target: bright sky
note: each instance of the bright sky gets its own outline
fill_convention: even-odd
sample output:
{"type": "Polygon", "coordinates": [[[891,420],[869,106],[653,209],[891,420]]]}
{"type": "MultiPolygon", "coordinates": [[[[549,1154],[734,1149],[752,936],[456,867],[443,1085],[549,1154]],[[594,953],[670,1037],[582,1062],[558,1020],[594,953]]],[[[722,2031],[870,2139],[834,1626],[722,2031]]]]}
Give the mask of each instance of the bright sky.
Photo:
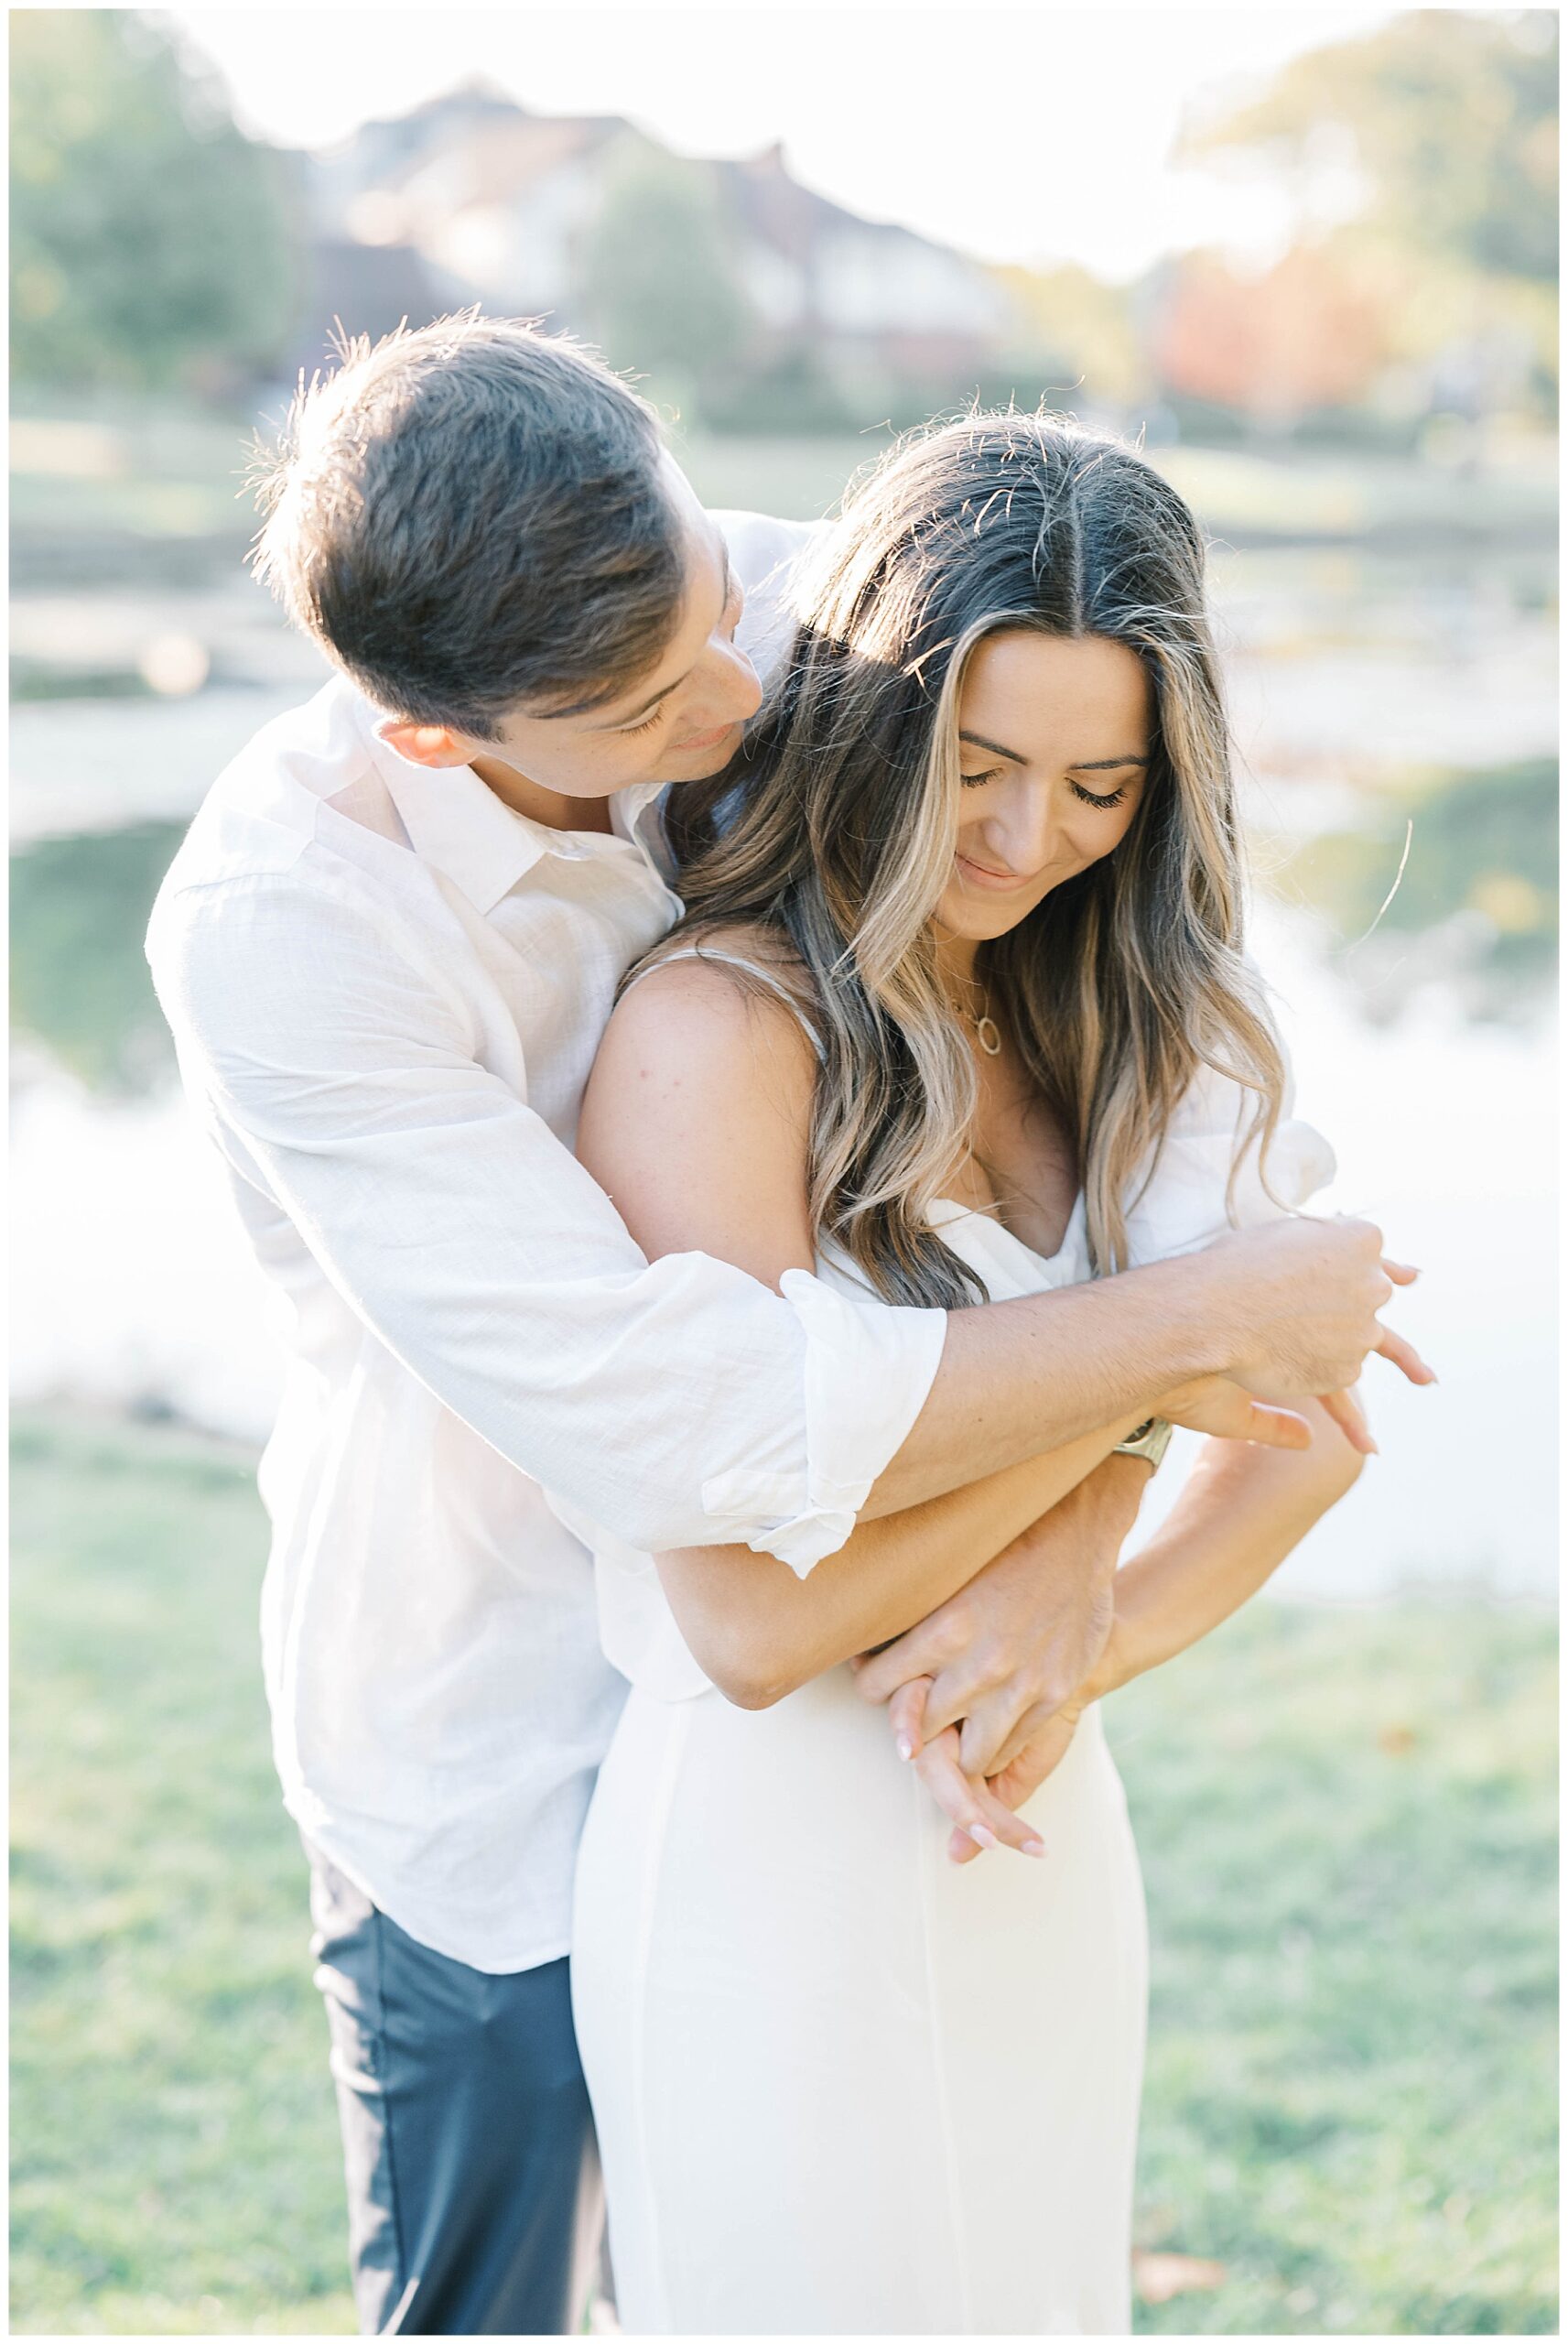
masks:
{"type": "Polygon", "coordinates": [[[1205,242],[1263,258],[1288,240],[1290,219],[1279,190],[1168,168],[1167,157],[1186,102],[1223,82],[1244,93],[1293,54],[1371,30],[1395,11],[1364,5],[1205,8],[951,0],[942,8],[903,5],[903,0],[724,0],[724,5],[599,5],[579,0],[527,1],[503,8],[191,8],[165,13],[222,71],[246,129],[289,146],[324,146],[347,136],[362,120],[398,114],[461,81],[481,75],[534,112],[624,114],[687,155],[741,155],[782,140],[791,170],[808,184],[865,216],[895,221],[991,260],[1077,261],[1113,279],[1132,277],[1163,252],[1205,242]]]}

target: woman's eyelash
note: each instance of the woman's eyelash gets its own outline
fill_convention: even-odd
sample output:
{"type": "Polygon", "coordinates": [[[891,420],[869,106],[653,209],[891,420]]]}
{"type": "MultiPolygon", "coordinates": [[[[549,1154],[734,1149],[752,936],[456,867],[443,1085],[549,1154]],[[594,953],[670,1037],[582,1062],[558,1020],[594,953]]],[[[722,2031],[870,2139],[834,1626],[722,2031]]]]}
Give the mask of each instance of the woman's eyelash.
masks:
{"type": "Polygon", "coordinates": [[[960,778],[963,787],[969,788],[980,787],[995,778],[999,769],[992,769],[975,775],[961,775],[960,778]]]}
{"type": "Polygon", "coordinates": [[[1076,782],[1069,782],[1074,794],[1083,802],[1097,808],[1109,810],[1119,805],[1127,795],[1125,785],[1108,796],[1099,796],[1090,792],[1076,782]]]}
{"type": "Polygon", "coordinates": [[[623,736],[630,737],[650,731],[661,719],[665,711],[662,705],[656,709],[641,723],[622,728],[623,736]]]}

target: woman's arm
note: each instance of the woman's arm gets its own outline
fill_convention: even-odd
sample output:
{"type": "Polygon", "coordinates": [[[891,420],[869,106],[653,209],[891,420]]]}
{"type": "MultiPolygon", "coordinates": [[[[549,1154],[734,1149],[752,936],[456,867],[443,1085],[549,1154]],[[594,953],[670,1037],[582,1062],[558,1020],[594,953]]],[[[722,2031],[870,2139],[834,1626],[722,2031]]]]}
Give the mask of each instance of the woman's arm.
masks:
{"type": "MultiPolygon", "coordinates": [[[[1064,1758],[1085,1706],[1192,1646],[1240,1607],[1357,1479],[1364,1461],[1315,1402],[1297,1403],[1314,1422],[1310,1450],[1289,1456],[1219,1441],[1206,1445],[1167,1521],[1116,1576],[1116,1619],[1101,1661],[1074,1697],[1033,1737],[1003,1747],[983,1784],[977,1786],[963,1771],[957,1730],[949,1727],[921,1760],[934,1793],[947,1813],[967,1821],[964,1800],[983,1816],[1021,1807],[1064,1758]]],[[[896,1731],[917,1731],[925,1684],[920,1679],[889,1702],[896,1731]]],[[[955,1829],[947,1847],[954,1861],[969,1861],[981,1848],[965,1829],[955,1829]]]]}
{"type": "Polygon", "coordinates": [[[1173,1512],[1143,1547],[1119,1570],[1116,1585],[1116,1620],[1106,1653],[1090,1683],[1095,1698],[1162,1664],[1209,1633],[1255,1593],[1319,1519],[1353,1487],[1364,1463],[1314,1400],[1296,1404],[1314,1424],[1312,1449],[1292,1455],[1220,1441],[1206,1443],[1173,1512]]]}
{"type": "MultiPolygon", "coordinates": [[[[656,1558],[660,1578],[687,1643],[707,1675],[731,1700],[747,1709],[769,1706],[822,1672],[903,1633],[944,1603],[1089,1477],[1133,1427],[1130,1420],[896,1515],[860,1525],[844,1546],[800,1580],[784,1564],[743,1546],[705,1546],[662,1554],[656,1558]]],[[[1080,1590],[1086,1615],[1094,1611],[1095,1574],[1085,1568],[1080,1590]]],[[[1072,1639],[1077,1624],[1056,1614],[1057,1639],[1072,1639]]]]}
{"type": "MultiPolygon", "coordinates": [[[[742,990],[731,974],[711,963],[679,961],[650,974],[627,994],[611,1019],[585,1097],[577,1150],[649,1258],[693,1250],[717,1254],[775,1286],[786,1270],[815,1264],[806,1182],[816,1058],[798,1022],[783,1004],[742,990]]],[[[802,1579],[782,1563],[742,1544],[687,1548],[658,1557],[661,1579],[693,1655],[721,1690],[742,1706],[763,1707],[849,1656],[902,1633],[944,1601],[1094,1470],[1139,1419],[1131,1412],[1119,1422],[894,1515],[861,1524],[846,1545],[802,1579]]]]}

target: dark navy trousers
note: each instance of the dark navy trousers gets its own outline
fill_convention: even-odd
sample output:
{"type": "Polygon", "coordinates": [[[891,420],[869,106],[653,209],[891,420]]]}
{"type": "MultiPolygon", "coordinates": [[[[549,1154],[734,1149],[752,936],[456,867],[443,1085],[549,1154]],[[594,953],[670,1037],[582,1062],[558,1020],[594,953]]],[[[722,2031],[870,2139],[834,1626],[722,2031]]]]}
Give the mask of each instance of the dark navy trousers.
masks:
{"type": "Polygon", "coordinates": [[[572,2024],[568,1959],[505,1976],[479,1972],[408,1937],[308,1843],[316,1981],[325,1999],[345,2155],[353,2284],[362,2332],[456,2335],[565,2333],[572,2318],[573,2254],[579,2252],[592,2122],[572,2024]]]}

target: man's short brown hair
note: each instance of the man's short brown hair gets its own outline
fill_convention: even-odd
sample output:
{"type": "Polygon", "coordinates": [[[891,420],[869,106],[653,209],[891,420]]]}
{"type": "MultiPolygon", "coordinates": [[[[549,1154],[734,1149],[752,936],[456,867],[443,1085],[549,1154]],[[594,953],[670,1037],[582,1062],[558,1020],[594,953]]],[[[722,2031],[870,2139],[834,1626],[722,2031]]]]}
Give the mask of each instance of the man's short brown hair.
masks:
{"type": "Polygon", "coordinates": [[[658,474],[659,434],[652,409],[588,350],[524,323],[466,314],[380,341],[347,342],[339,369],[301,387],[278,448],[261,460],[259,487],[265,515],[254,564],[296,619],[384,712],[492,740],[509,711],[567,714],[609,703],[654,665],[677,625],[683,579],[679,523],[658,474]]]}

